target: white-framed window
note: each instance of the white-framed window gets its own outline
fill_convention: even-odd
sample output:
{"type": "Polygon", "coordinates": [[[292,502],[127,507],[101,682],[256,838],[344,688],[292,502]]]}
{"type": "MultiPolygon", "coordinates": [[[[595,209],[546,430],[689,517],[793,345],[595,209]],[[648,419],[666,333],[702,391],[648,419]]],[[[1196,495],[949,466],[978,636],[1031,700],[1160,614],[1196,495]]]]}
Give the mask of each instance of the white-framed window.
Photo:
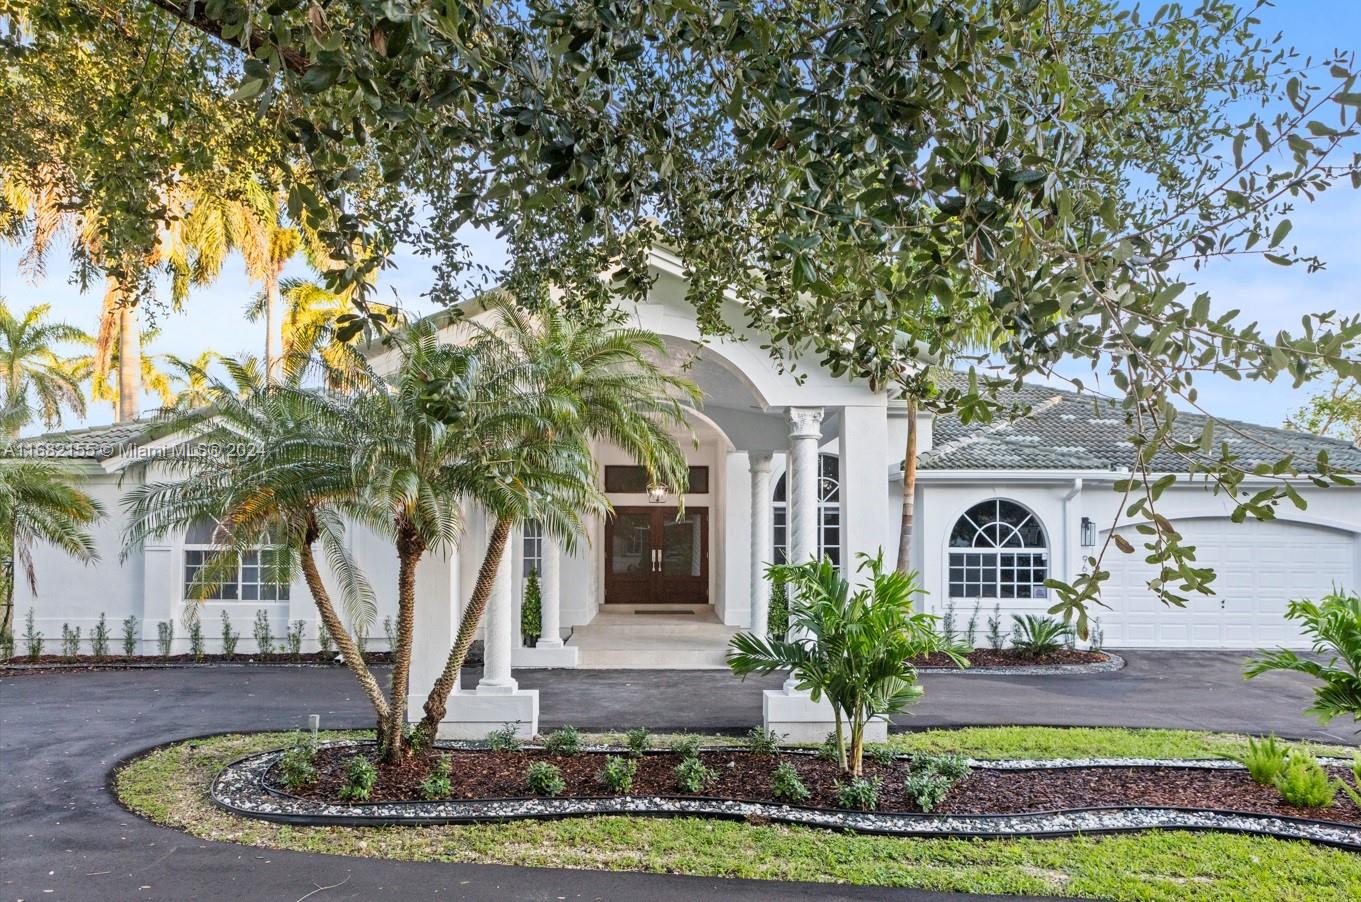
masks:
{"type": "MultiPolygon", "coordinates": [[[[289,601],[289,584],[275,580],[280,555],[288,554],[287,549],[264,546],[239,555],[235,563],[235,575],[225,577],[203,597],[207,600],[230,601],[289,601]]],[[[199,573],[220,550],[223,537],[223,526],[213,522],[202,521],[192,525],[186,532],[184,555],[184,596],[195,597],[195,582],[199,573]]]]}
{"type": "Polygon", "coordinates": [[[949,594],[951,598],[972,599],[990,598],[1005,599],[1047,598],[1047,591],[1043,584],[1048,575],[1047,539],[1043,526],[1033,513],[1016,503],[1002,499],[989,499],[968,509],[957,521],[949,537],[949,594]]]}
{"type": "Polygon", "coordinates": [[[531,572],[539,572],[542,576],[543,545],[544,537],[541,523],[536,520],[527,520],[522,527],[522,574],[526,579],[531,572]]]}
{"type": "MultiPolygon", "coordinates": [[[[818,504],[818,557],[826,557],[839,566],[842,560],[841,545],[841,521],[839,459],[836,455],[823,453],[819,455],[818,504]]],[[[777,480],[773,494],[773,550],[775,563],[786,563],[788,549],[787,472],[777,480]]]]}

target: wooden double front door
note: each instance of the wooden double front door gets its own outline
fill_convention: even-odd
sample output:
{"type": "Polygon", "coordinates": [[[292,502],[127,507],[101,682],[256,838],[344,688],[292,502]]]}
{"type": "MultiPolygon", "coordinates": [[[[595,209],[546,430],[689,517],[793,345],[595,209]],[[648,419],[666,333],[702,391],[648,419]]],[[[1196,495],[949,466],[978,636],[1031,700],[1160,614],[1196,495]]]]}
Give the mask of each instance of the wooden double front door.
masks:
{"type": "Polygon", "coordinates": [[[706,508],[687,507],[682,515],[677,507],[617,507],[614,517],[607,522],[605,540],[605,603],[640,604],[650,603],[675,604],[708,604],[708,517],[706,508]]]}

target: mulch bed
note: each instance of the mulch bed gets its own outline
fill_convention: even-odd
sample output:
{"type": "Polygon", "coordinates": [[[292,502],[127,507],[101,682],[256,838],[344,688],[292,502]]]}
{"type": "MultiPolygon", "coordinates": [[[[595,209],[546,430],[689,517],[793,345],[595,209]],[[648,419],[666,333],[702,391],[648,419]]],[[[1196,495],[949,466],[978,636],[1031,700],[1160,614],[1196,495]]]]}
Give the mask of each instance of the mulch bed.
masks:
{"type": "MultiPolygon", "coordinates": [[[[142,666],[231,663],[238,664],[330,664],[344,666],[335,652],[327,656],[316,652],[300,654],[297,658],[284,652],[266,655],[238,653],[229,659],[224,654],[206,654],[197,659],[190,654],[180,654],[164,657],[157,655],[107,655],[97,660],[93,655],[82,655],[72,658],[62,655],[46,654],[39,656],[36,660],[26,655],[17,655],[2,665],[14,665],[82,667],[92,668],[97,667],[142,666]]],[[[364,654],[365,662],[372,664],[389,663],[390,657],[389,652],[369,652],[364,654]]]]}
{"type": "MultiPolygon", "coordinates": [[[[1327,809],[1301,809],[1285,804],[1276,789],[1255,784],[1245,771],[1165,767],[1078,767],[1030,770],[976,770],[955,784],[933,814],[1001,814],[1112,806],[1170,806],[1315,819],[1361,825],[1361,812],[1343,794],[1327,809]]],[[[836,783],[842,779],[836,764],[804,755],[758,756],[736,749],[702,752],[700,758],[717,773],[717,781],[699,795],[677,790],[673,770],[681,759],[673,753],[650,753],[639,760],[631,796],[705,797],[780,804],[769,793],[770,776],[779,762],[792,763],[811,795],[804,805],[835,809],[836,783]]],[[[510,752],[461,750],[442,752],[452,763],[452,800],[530,797],[524,776],[532,761],[546,761],[558,766],[567,785],[562,797],[588,798],[612,796],[596,777],[605,760],[604,752],[559,757],[536,749],[510,752]]],[[[414,756],[399,766],[381,765],[370,802],[420,801],[419,787],[434,765],[434,755],[414,756]]],[[[321,748],[317,757],[318,781],[292,795],[317,801],[336,802],[353,748],[321,748]]],[[[866,759],[864,776],[881,778],[879,812],[919,812],[902,790],[910,768],[905,760],[885,766],[866,759]]],[[[265,778],[271,788],[286,793],[277,763],[265,778]]],[[[1331,768],[1333,777],[1342,778],[1347,768],[1331,768]]]]}
{"type": "MultiPolygon", "coordinates": [[[[1110,655],[1098,652],[1063,648],[1051,653],[1033,657],[1024,656],[1011,649],[994,650],[990,649],[977,649],[964,655],[972,667],[1011,667],[1077,665],[1104,663],[1110,660],[1110,655]]],[[[915,659],[911,662],[918,667],[957,668],[956,664],[944,653],[933,653],[925,657],[915,659]]]]}

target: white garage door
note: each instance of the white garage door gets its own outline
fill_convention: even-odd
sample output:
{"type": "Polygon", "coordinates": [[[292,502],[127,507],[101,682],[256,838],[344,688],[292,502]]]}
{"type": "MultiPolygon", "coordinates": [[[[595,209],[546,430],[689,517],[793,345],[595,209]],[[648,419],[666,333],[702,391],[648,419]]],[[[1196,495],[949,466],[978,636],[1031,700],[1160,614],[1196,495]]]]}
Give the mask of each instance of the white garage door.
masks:
{"type": "Polygon", "coordinates": [[[1281,521],[1232,523],[1222,518],[1178,520],[1175,525],[1188,544],[1196,546],[1197,562],[1216,571],[1212,598],[1192,593],[1185,608],[1164,605],[1145,585],[1156,569],[1144,562],[1143,537],[1128,526],[1117,530],[1136,547],[1136,554],[1124,555],[1112,546],[1102,564],[1112,573],[1103,587],[1103,600],[1110,608],[1093,610],[1101,619],[1105,645],[1112,648],[1169,647],[1251,649],[1274,646],[1307,647],[1294,626],[1282,617],[1289,599],[1318,598],[1336,585],[1353,588],[1356,577],[1356,547],[1353,533],[1281,521]]]}

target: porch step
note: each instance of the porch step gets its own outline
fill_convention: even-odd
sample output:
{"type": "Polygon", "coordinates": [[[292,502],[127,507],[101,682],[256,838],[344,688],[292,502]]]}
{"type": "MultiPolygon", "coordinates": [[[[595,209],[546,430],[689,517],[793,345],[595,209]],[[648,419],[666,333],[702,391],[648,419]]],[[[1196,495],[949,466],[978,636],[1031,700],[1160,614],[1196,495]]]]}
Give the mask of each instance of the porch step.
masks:
{"type": "Polygon", "coordinates": [[[720,623],[710,608],[701,613],[636,614],[602,610],[589,624],[575,628],[567,644],[579,648],[579,667],[606,669],[726,669],[725,656],[728,642],[738,629],[720,623]]]}

